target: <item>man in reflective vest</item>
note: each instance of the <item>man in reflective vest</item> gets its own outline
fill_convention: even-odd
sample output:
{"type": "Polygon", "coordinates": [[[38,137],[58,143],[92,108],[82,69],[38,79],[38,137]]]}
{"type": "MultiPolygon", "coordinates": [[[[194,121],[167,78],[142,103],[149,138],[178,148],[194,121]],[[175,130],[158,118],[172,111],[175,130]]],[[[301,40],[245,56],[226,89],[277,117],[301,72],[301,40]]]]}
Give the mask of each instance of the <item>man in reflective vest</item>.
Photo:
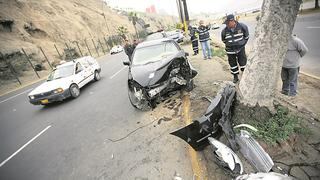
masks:
{"type": "Polygon", "coordinates": [[[245,46],[249,38],[249,34],[248,27],[244,24],[236,21],[234,15],[230,14],[232,15],[228,15],[226,21],[225,20],[226,27],[222,30],[221,35],[222,40],[225,44],[225,49],[228,57],[228,61],[230,66],[231,72],[234,76],[233,82],[236,83],[239,81],[238,74],[239,74],[239,70],[238,63],[241,71],[244,71],[247,61],[247,59],[245,51],[245,46]]]}
{"type": "Polygon", "coordinates": [[[189,26],[188,29],[190,33],[189,32],[190,39],[191,37],[192,46],[194,53],[193,55],[197,55],[199,53],[198,46],[198,38],[196,34],[197,29],[191,26],[189,26]]]}

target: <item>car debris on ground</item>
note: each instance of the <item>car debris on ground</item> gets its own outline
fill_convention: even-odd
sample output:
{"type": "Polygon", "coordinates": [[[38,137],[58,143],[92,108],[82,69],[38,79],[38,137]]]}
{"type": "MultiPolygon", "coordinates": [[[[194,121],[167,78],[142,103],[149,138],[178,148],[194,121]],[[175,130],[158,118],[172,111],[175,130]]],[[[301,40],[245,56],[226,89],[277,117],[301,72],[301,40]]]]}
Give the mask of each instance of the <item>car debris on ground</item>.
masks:
{"type": "Polygon", "coordinates": [[[247,130],[240,129],[240,133],[235,133],[234,129],[247,128],[257,132],[257,128],[247,124],[242,124],[232,127],[232,121],[231,123],[232,114],[231,114],[233,105],[236,95],[235,85],[232,83],[225,83],[214,99],[206,97],[204,98],[211,102],[204,115],[197,119],[192,123],[171,133],[187,142],[191,147],[197,151],[203,150],[206,146],[211,145],[217,164],[229,173],[233,177],[237,177],[237,179],[255,179],[259,178],[266,179],[289,179],[292,177],[276,173],[269,173],[274,165],[274,164],[271,158],[259,144],[251,135],[247,130]],[[247,174],[243,175],[246,171],[243,166],[241,160],[235,152],[240,152],[242,155],[250,164],[255,169],[257,174],[247,174]],[[219,141],[219,137],[224,133],[229,143],[230,148],[226,145],[219,141]]]}

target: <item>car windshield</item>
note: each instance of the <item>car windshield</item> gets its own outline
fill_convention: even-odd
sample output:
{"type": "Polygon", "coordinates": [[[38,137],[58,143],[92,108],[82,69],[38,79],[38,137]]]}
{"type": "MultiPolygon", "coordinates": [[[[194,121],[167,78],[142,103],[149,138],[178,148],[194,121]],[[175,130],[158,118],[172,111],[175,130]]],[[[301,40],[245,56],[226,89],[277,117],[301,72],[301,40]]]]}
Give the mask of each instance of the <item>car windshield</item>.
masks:
{"type": "Polygon", "coordinates": [[[66,66],[63,66],[58,68],[53,71],[52,71],[47,80],[48,81],[49,81],[62,78],[67,77],[73,75],[74,65],[70,65],[66,66]]]}
{"type": "Polygon", "coordinates": [[[168,56],[174,55],[175,54],[179,51],[175,44],[174,44],[171,42],[165,42],[165,43],[149,46],[137,49],[136,50],[133,57],[132,64],[135,65],[143,65],[149,63],[155,62],[160,60],[168,56]]]}

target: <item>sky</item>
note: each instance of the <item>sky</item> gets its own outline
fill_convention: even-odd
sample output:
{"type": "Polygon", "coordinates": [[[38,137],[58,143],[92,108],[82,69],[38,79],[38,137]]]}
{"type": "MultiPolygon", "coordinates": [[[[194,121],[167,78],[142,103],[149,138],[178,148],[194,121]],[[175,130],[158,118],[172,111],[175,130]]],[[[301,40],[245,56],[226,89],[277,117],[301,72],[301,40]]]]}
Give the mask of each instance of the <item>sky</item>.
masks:
{"type": "MultiPolygon", "coordinates": [[[[261,7],[262,0],[187,0],[187,2],[189,13],[197,14],[200,13],[224,13],[222,14],[229,13],[233,13],[236,11],[242,11],[248,9],[252,9],[261,7]]],[[[157,11],[163,10],[167,13],[171,15],[178,15],[177,11],[176,0],[105,0],[110,6],[114,7],[127,8],[131,8],[137,11],[145,11],[146,8],[151,5],[155,5],[157,11]]]]}

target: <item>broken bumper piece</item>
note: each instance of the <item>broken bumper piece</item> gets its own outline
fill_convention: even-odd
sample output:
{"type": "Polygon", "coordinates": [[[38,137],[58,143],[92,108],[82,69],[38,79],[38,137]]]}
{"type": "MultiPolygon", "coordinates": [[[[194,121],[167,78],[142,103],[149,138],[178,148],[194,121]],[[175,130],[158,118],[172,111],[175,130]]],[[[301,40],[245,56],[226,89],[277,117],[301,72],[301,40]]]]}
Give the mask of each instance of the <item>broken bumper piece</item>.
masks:
{"type": "Polygon", "coordinates": [[[227,118],[230,119],[229,111],[233,101],[235,94],[235,87],[229,84],[225,84],[227,85],[218,94],[214,99],[208,99],[210,102],[210,104],[206,111],[206,113],[201,117],[185,127],[184,127],[173,132],[171,134],[176,136],[182,139],[188,143],[191,147],[197,151],[201,150],[205,147],[209,145],[207,138],[210,137],[219,138],[222,133],[221,129],[223,128],[225,133],[229,136],[235,137],[234,133],[227,118]]]}
{"type": "Polygon", "coordinates": [[[289,176],[273,172],[267,173],[263,173],[259,172],[259,173],[246,174],[238,176],[236,179],[237,180],[292,180],[295,179],[289,176]]]}
{"type": "Polygon", "coordinates": [[[227,168],[231,170],[232,174],[234,174],[238,175],[243,173],[243,166],[238,156],[228,147],[222,143],[215,139],[211,137],[208,138],[208,139],[210,143],[213,147],[215,156],[217,157],[218,161],[220,161],[219,164],[225,167],[227,166],[227,168]]]}
{"type": "Polygon", "coordinates": [[[240,151],[243,155],[258,172],[269,172],[273,166],[274,164],[271,158],[251,135],[250,133],[244,130],[241,130],[239,135],[238,133],[236,136],[236,141],[237,143],[240,147],[240,151]]]}

